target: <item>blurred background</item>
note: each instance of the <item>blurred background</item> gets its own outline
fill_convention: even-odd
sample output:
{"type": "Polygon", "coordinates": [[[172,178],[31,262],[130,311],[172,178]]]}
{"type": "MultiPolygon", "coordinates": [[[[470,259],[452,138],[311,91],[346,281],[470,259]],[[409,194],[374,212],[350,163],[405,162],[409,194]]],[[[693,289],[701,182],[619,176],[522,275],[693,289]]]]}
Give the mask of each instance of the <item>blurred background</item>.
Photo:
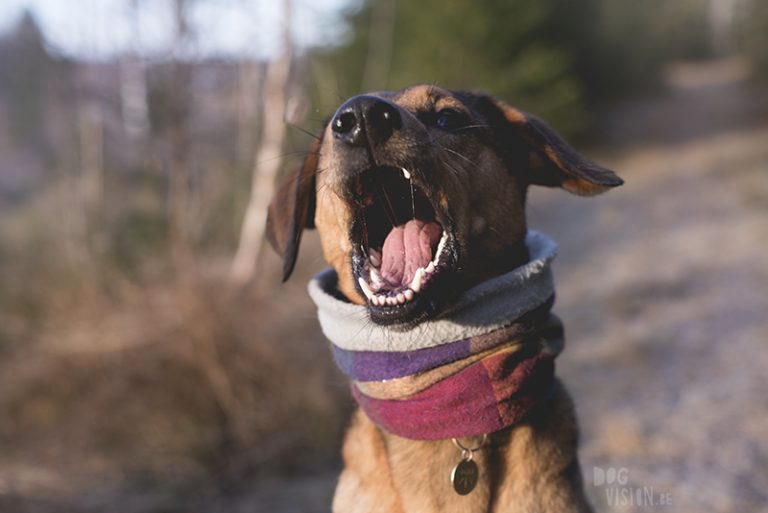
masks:
{"type": "Polygon", "coordinates": [[[262,242],[264,211],[277,175],[300,162],[317,130],[345,97],[367,90],[395,89],[417,82],[488,91],[546,119],[581,149],[625,178],[626,186],[594,199],[573,198],[561,191],[535,190],[530,201],[531,226],[555,236],[562,248],[555,266],[559,312],[568,329],[568,348],[558,361],[560,374],[575,397],[583,431],[581,461],[588,493],[599,511],[650,511],[649,503],[615,505],[593,469],[627,468],[629,488],[670,495],[665,511],[768,511],[768,131],[768,3],[758,0],[166,0],[2,0],[0,7],[0,512],[327,512],[340,463],[339,446],[352,405],[344,379],[336,372],[304,285],[323,265],[315,233],[306,236],[295,275],[285,286],[279,283],[280,262],[262,242]]]}

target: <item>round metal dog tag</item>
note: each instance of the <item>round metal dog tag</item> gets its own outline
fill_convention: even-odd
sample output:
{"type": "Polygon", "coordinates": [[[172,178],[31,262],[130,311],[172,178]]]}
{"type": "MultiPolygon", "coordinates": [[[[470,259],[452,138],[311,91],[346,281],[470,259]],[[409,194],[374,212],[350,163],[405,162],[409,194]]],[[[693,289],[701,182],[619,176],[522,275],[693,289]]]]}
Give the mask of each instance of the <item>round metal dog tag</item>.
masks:
{"type": "Polygon", "coordinates": [[[477,483],[479,473],[477,465],[473,460],[466,459],[459,462],[452,471],[451,476],[451,481],[456,492],[461,495],[466,495],[473,491],[477,483]]]}

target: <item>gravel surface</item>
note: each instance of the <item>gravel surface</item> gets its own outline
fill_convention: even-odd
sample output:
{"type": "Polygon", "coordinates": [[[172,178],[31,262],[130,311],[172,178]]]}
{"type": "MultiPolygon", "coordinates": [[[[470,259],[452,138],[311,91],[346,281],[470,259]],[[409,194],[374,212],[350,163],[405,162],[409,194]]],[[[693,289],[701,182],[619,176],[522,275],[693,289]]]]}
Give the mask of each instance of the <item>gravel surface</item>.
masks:
{"type": "Polygon", "coordinates": [[[602,511],[647,511],[655,507],[682,512],[768,511],[768,331],[768,129],[768,123],[760,127],[749,114],[765,112],[768,97],[740,81],[737,67],[718,63],[678,70],[664,96],[616,110],[609,122],[618,150],[604,160],[626,179],[626,186],[594,199],[566,198],[554,191],[536,191],[531,201],[531,224],[558,239],[562,251],[555,267],[559,298],[555,308],[566,324],[568,342],[557,369],[575,397],[583,431],[582,462],[587,487],[595,505],[602,511]],[[626,469],[620,482],[604,483],[602,471],[626,469]],[[619,505],[611,500],[618,491],[624,499],[619,505]],[[621,140],[622,126],[632,138],[621,140]],[[643,132],[651,142],[642,144],[643,132]],[[726,97],[727,108],[717,102],[726,97]]]}

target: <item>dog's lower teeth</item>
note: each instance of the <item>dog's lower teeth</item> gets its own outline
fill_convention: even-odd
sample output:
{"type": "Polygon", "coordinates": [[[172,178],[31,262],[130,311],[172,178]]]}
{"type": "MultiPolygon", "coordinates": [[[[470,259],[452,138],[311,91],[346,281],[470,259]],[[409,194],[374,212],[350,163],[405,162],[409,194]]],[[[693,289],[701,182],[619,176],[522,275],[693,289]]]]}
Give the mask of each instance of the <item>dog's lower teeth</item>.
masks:
{"type": "Polygon", "coordinates": [[[410,172],[405,169],[406,168],[401,168],[402,170],[403,175],[406,180],[410,180],[411,176],[410,172]]]}
{"type": "Polygon", "coordinates": [[[372,285],[376,288],[380,288],[382,284],[382,280],[381,276],[379,272],[376,268],[370,268],[369,271],[370,280],[372,285]]]}
{"type": "Polygon", "coordinates": [[[419,268],[416,272],[409,286],[414,292],[419,292],[421,288],[423,278],[425,274],[425,270],[423,268],[419,268]]]}
{"type": "Polygon", "coordinates": [[[359,277],[358,282],[360,286],[360,287],[366,296],[369,300],[373,298],[374,294],[370,287],[363,277],[359,277]]]}
{"type": "MultiPolygon", "coordinates": [[[[397,293],[389,290],[384,281],[378,268],[382,264],[381,253],[376,250],[371,249],[368,256],[370,264],[368,268],[368,281],[361,277],[359,279],[360,288],[372,304],[376,306],[391,306],[402,305],[413,300],[425,284],[437,270],[439,258],[448,240],[448,233],[444,231],[438,245],[434,259],[425,266],[418,268],[407,288],[397,293]],[[394,294],[389,296],[386,294],[394,294]]],[[[408,170],[403,170],[405,174],[408,170]]]]}

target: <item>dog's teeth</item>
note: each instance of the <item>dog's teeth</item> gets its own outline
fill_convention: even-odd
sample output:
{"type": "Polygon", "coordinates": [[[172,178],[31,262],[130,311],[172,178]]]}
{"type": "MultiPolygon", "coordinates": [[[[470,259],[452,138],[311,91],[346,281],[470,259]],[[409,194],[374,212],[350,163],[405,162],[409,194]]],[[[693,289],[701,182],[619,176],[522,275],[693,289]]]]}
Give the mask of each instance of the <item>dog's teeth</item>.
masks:
{"type": "Polygon", "coordinates": [[[448,234],[444,231],[437,248],[435,254],[433,261],[436,265],[438,262],[444,248],[447,243],[448,238],[448,234]]]}
{"type": "Polygon", "coordinates": [[[386,298],[382,295],[378,295],[376,296],[375,296],[377,303],[375,303],[379,306],[384,306],[386,303],[386,298]]]}
{"type": "Polygon", "coordinates": [[[423,268],[419,268],[416,272],[409,287],[415,292],[418,293],[420,290],[422,285],[422,281],[425,274],[425,270],[423,268]]]}
{"type": "Polygon", "coordinates": [[[409,288],[410,289],[406,289],[403,294],[406,300],[409,301],[414,300],[412,299],[416,296],[415,295],[414,291],[409,288]]]}
{"type": "Polygon", "coordinates": [[[425,269],[427,273],[431,273],[434,272],[435,268],[435,262],[433,261],[431,261],[425,269]]]}
{"type": "Polygon", "coordinates": [[[405,295],[402,293],[398,293],[398,294],[396,297],[398,303],[400,304],[404,304],[406,301],[405,295]]]}
{"type": "Polygon", "coordinates": [[[382,281],[381,276],[378,270],[377,269],[373,267],[369,269],[369,277],[370,275],[372,285],[374,285],[377,289],[381,287],[382,281]]]}
{"type": "Polygon", "coordinates": [[[375,267],[379,267],[381,264],[381,255],[378,251],[371,249],[369,255],[369,260],[371,264],[375,267]]]}
{"type": "Polygon", "coordinates": [[[411,176],[410,172],[404,168],[400,168],[402,169],[403,176],[404,176],[406,180],[410,180],[411,176]]]}
{"type": "Polygon", "coordinates": [[[369,300],[373,298],[374,294],[370,287],[363,277],[359,277],[358,282],[362,290],[366,296],[369,300]]]}
{"type": "Polygon", "coordinates": [[[396,298],[392,297],[387,297],[386,300],[386,304],[392,306],[396,304],[396,298]]]}

